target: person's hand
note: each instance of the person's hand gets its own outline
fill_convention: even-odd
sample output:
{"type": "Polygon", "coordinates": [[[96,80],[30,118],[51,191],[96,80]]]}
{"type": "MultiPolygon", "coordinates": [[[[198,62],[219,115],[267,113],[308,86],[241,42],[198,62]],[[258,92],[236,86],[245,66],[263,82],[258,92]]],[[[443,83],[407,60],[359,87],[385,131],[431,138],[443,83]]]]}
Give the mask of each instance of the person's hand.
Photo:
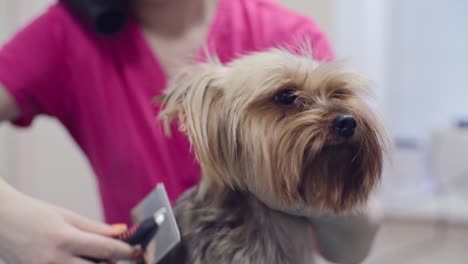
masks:
{"type": "Polygon", "coordinates": [[[53,206],[26,196],[12,190],[7,196],[4,192],[0,196],[0,258],[8,264],[42,264],[49,263],[85,264],[92,263],[79,257],[87,257],[110,260],[131,259],[136,255],[135,249],[120,241],[110,238],[124,231],[115,229],[109,226],[87,219],[67,210],[53,206]]]}

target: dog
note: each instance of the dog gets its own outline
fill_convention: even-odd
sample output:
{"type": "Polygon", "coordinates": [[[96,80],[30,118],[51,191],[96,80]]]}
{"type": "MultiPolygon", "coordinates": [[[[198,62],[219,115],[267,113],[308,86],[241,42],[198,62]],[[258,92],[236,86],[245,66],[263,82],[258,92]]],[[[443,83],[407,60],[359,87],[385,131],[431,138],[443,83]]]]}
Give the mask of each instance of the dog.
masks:
{"type": "Polygon", "coordinates": [[[306,216],[314,212],[346,213],[363,207],[380,181],[385,147],[385,134],[378,119],[366,102],[369,90],[369,80],[347,69],[340,62],[320,62],[313,59],[312,52],[291,52],[285,49],[272,49],[267,51],[250,53],[224,65],[215,59],[190,67],[173,80],[164,94],[163,106],[160,116],[168,134],[173,120],[178,120],[180,129],[187,135],[203,172],[199,184],[182,195],[173,208],[183,237],[181,245],[166,258],[162,263],[195,264],[217,263],[254,264],[260,263],[277,264],[303,264],[313,262],[312,236],[306,216]]]}

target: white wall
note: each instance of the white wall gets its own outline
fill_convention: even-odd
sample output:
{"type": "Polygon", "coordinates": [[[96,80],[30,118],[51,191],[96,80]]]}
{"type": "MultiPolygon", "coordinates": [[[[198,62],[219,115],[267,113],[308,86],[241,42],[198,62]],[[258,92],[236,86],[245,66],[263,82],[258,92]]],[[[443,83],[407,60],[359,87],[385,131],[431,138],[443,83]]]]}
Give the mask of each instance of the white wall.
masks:
{"type": "MultiPolygon", "coordinates": [[[[4,125],[0,125],[0,177],[10,182],[11,176],[9,163],[10,159],[9,151],[10,149],[10,140],[11,131],[6,124],[2,124],[4,125]]],[[[10,12],[11,8],[12,2],[7,0],[0,0],[0,43],[6,40],[10,35],[12,31],[12,18],[13,14],[10,12]]]]}
{"type": "Polygon", "coordinates": [[[10,16],[8,10],[9,4],[8,0],[0,0],[0,41],[2,41],[6,39],[10,31],[10,16]]]}
{"type": "Polygon", "coordinates": [[[387,126],[395,137],[411,138],[424,141],[428,140],[432,129],[453,122],[458,118],[468,118],[467,100],[468,96],[468,32],[465,28],[468,24],[468,1],[452,0],[443,1],[435,0],[372,0],[294,1],[282,0],[292,5],[299,4],[312,6],[312,2],[319,2],[330,11],[325,23],[339,59],[347,59],[349,63],[364,73],[373,81],[377,97],[376,106],[381,111],[387,126]]]}
{"type": "Polygon", "coordinates": [[[334,0],[279,0],[278,2],[286,6],[303,14],[308,15],[313,17],[314,19],[325,32],[330,35],[333,31],[333,23],[332,12],[333,4],[334,0]]]}
{"type": "Polygon", "coordinates": [[[391,89],[389,89],[389,100],[392,110],[392,127],[397,136],[410,137],[425,140],[435,126],[444,125],[459,117],[468,117],[468,1],[458,0],[417,0],[401,1],[392,1],[392,21],[390,49],[390,70],[391,89]]]}
{"type": "MultiPolygon", "coordinates": [[[[8,20],[7,13],[7,4],[6,0],[0,0],[0,43],[6,39],[9,28],[7,24],[8,20]]],[[[6,165],[7,167],[6,156],[7,158],[6,151],[6,140],[5,129],[0,128],[0,177],[6,177],[7,172],[6,165]]]]}

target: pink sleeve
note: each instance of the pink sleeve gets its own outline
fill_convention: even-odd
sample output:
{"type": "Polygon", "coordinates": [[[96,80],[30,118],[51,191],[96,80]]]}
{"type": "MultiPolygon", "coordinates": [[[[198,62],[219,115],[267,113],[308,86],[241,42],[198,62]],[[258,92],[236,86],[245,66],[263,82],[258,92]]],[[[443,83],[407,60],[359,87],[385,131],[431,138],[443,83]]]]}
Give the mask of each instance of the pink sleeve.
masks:
{"type": "Polygon", "coordinates": [[[45,13],[36,19],[18,33],[0,49],[0,82],[12,95],[21,110],[21,116],[13,122],[18,125],[25,126],[30,124],[35,116],[39,114],[46,114],[54,116],[60,119],[64,118],[65,113],[63,95],[63,81],[66,80],[67,70],[66,55],[64,51],[64,30],[65,26],[61,17],[63,10],[58,6],[53,6],[45,13]]]}

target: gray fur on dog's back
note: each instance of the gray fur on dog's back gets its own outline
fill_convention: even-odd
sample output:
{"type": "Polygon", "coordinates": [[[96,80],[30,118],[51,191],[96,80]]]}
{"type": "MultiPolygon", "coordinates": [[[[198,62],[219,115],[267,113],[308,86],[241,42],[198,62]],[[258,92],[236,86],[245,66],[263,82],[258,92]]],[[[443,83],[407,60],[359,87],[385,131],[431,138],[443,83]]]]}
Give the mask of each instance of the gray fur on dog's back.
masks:
{"type": "Polygon", "coordinates": [[[239,264],[256,264],[260,263],[277,264],[313,264],[312,241],[312,232],[304,232],[308,229],[306,220],[271,210],[249,194],[225,190],[221,200],[218,195],[209,194],[200,196],[196,187],[190,190],[180,199],[175,208],[175,212],[182,235],[182,244],[161,263],[166,264],[174,263],[181,264],[207,264],[211,263],[222,264],[226,263],[239,264]]]}

